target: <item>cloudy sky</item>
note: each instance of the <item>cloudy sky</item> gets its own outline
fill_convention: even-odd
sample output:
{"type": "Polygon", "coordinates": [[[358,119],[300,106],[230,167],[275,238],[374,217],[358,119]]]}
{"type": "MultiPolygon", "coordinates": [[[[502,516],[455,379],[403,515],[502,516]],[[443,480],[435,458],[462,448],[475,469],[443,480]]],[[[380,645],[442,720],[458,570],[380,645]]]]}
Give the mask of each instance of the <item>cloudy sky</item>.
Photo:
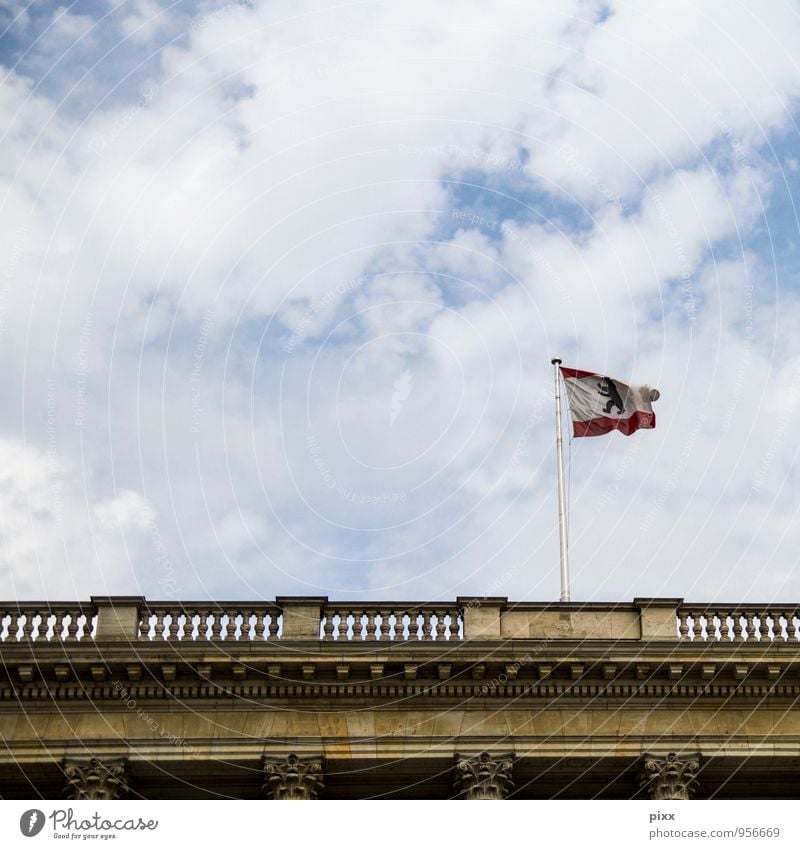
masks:
{"type": "Polygon", "coordinates": [[[800,236],[795,200],[800,184],[800,5],[796,2],[637,2],[468,0],[450,3],[137,0],[0,0],[0,215],[0,572],[4,596],[29,598],[141,593],[153,598],[273,598],[277,593],[423,601],[476,593],[555,601],[559,592],[551,355],[573,366],[659,387],[656,430],[573,441],[568,447],[572,589],[575,600],[628,600],[637,595],[709,600],[799,600],[800,236]]]}

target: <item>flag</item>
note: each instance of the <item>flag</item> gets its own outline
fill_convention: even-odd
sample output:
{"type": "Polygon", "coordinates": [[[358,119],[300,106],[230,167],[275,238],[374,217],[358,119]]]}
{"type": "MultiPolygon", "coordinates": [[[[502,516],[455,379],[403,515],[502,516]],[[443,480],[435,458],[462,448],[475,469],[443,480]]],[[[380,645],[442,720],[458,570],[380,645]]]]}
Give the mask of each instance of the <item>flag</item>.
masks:
{"type": "Polygon", "coordinates": [[[651,403],[660,397],[658,390],[646,385],[629,385],[601,374],[569,368],[561,367],[560,371],[563,379],[572,420],[574,437],[600,436],[616,429],[627,436],[639,429],[650,429],[655,427],[656,422],[651,403]]]}

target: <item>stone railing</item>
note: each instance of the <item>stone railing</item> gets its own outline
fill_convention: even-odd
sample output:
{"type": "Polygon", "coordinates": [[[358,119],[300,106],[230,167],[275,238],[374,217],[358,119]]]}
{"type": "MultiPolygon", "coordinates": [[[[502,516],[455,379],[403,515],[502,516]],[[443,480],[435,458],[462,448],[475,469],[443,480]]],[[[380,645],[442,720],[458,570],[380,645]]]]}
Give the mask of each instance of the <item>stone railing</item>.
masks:
{"type": "Polygon", "coordinates": [[[322,613],[322,636],[324,640],[371,640],[388,641],[417,640],[458,640],[461,635],[461,608],[456,606],[410,603],[377,606],[346,603],[332,603],[324,606],[322,613]]]}
{"type": "Polygon", "coordinates": [[[143,641],[152,640],[190,641],[208,639],[218,641],[275,639],[279,637],[281,610],[277,605],[268,603],[246,603],[170,602],[160,603],[146,602],[139,605],[138,639],[143,641]]]}
{"type": "Polygon", "coordinates": [[[93,603],[70,602],[51,603],[47,602],[0,602],[0,641],[59,641],[70,642],[92,639],[95,633],[97,610],[93,603]]]}
{"type": "Polygon", "coordinates": [[[678,610],[678,626],[681,639],[697,641],[760,641],[792,642],[800,640],[800,608],[796,605],[681,605],[678,610]]]}
{"type": "Polygon", "coordinates": [[[142,597],[92,597],[89,602],[0,602],[0,642],[77,642],[117,640],[132,642],[243,642],[281,640],[306,640],[328,642],[384,642],[485,640],[556,640],[786,642],[800,642],[800,607],[796,605],[753,605],[685,604],[682,599],[636,599],[631,603],[511,603],[504,597],[461,597],[449,603],[384,602],[329,602],[326,597],[279,597],[273,602],[211,602],[149,601],[142,597]]]}

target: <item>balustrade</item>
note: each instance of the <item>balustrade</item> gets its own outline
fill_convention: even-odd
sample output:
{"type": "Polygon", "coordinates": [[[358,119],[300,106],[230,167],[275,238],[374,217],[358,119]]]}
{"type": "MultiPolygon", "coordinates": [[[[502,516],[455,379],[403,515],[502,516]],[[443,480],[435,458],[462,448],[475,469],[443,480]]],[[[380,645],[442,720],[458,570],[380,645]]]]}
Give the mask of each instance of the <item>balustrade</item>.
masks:
{"type": "Polygon", "coordinates": [[[795,606],[743,606],[704,605],[700,606],[683,606],[678,609],[677,616],[678,633],[681,639],[696,641],[728,641],[732,642],[755,641],[765,641],[790,642],[800,640],[800,609],[795,606]]]}
{"type": "Polygon", "coordinates": [[[460,610],[444,606],[428,605],[398,605],[375,607],[333,603],[325,607],[322,613],[321,634],[323,640],[380,641],[402,641],[413,640],[430,641],[456,640],[461,638],[460,610]]]}
{"type": "Polygon", "coordinates": [[[363,603],[329,602],[325,599],[280,598],[275,602],[151,602],[139,597],[93,597],[90,602],[0,602],[0,642],[41,642],[120,639],[159,642],[245,642],[282,639],[370,642],[440,642],[474,638],[495,639],[504,636],[553,639],[553,629],[557,627],[557,639],[605,638],[735,642],[800,642],[800,607],[796,605],[757,605],[687,604],[677,600],[637,600],[633,605],[569,605],[569,618],[555,620],[561,605],[510,604],[504,599],[458,599],[456,603],[363,603]],[[291,624],[283,614],[292,614],[291,624]]]}
{"type": "Polygon", "coordinates": [[[275,604],[231,604],[175,603],[169,604],[149,603],[139,608],[139,640],[187,642],[201,640],[222,641],[246,641],[278,638],[281,612],[275,604]]]}
{"type": "Polygon", "coordinates": [[[19,603],[0,603],[0,642],[61,641],[69,642],[91,639],[95,629],[96,611],[90,604],[72,603],[19,603]]]}

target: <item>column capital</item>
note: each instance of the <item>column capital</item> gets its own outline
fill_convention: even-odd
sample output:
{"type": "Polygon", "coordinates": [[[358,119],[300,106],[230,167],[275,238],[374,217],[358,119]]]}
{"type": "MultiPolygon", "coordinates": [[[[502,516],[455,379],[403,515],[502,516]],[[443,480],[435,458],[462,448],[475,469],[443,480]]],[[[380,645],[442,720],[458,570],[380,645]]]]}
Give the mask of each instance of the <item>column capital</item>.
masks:
{"type": "Polygon", "coordinates": [[[263,789],[270,800],[308,800],[317,798],[324,785],[322,757],[302,757],[292,754],[284,759],[274,759],[264,756],[263,763],[265,778],[263,789]]]}
{"type": "Polygon", "coordinates": [[[129,791],[127,759],[121,758],[102,760],[92,758],[85,760],[67,758],[63,762],[62,768],[67,781],[65,792],[66,798],[72,800],[111,800],[123,798],[129,791]]]}
{"type": "Polygon", "coordinates": [[[662,757],[644,754],[642,758],[640,784],[647,798],[654,800],[686,800],[691,798],[698,783],[696,776],[699,769],[699,755],[685,756],[681,758],[674,752],[662,757]]]}
{"type": "Polygon", "coordinates": [[[506,799],[513,788],[512,774],[513,764],[513,754],[497,756],[484,752],[476,756],[470,757],[455,756],[455,771],[454,786],[461,799],[473,800],[506,799]]]}

